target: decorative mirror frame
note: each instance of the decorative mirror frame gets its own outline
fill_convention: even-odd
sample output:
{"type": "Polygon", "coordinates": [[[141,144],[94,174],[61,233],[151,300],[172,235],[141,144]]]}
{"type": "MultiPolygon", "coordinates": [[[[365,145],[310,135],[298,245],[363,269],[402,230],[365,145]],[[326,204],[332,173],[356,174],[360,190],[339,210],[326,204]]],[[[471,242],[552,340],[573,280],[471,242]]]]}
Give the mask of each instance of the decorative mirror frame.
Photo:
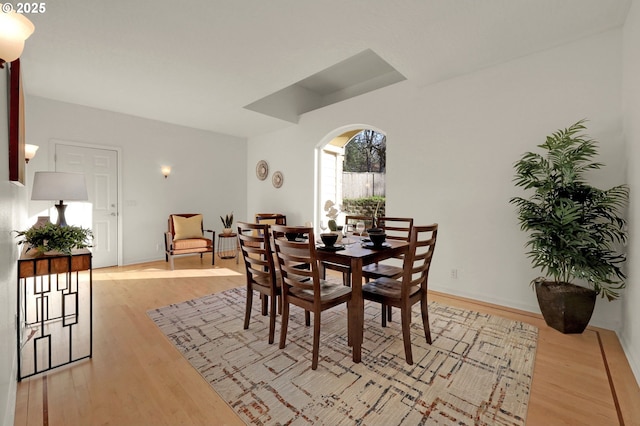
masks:
{"type": "Polygon", "coordinates": [[[24,99],[21,82],[20,69],[20,58],[10,63],[8,68],[9,76],[8,74],[9,122],[9,151],[8,155],[9,163],[9,180],[14,183],[23,186],[25,183],[25,158],[24,99]]]}
{"type": "Polygon", "coordinates": [[[256,166],[256,175],[259,180],[264,180],[267,178],[268,174],[268,165],[266,161],[264,160],[259,160],[256,166]]]}
{"type": "Polygon", "coordinates": [[[282,172],[278,171],[277,171],[273,174],[272,179],[272,183],[275,188],[280,188],[283,184],[284,178],[282,172]]]}

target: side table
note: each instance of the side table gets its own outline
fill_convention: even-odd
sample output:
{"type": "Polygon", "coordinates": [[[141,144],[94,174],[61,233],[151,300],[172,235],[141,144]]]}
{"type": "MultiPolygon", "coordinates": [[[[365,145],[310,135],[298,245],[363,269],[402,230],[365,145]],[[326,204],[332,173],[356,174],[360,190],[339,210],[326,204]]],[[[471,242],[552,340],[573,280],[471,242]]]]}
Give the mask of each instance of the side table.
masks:
{"type": "Polygon", "coordinates": [[[238,264],[238,254],[237,233],[227,233],[229,234],[220,233],[218,236],[218,244],[217,251],[219,258],[224,259],[231,259],[235,258],[238,264]]]}
{"type": "Polygon", "coordinates": [[[62,254],[52,255],[36,255],[34,251],[23,251],[18,263],[17,280],[17,354],[18,380],[77,361],[92,357],[92,345],[93,341],[92,324],[92,254],[88,249],[73,250],[71,255],[62,254]]]}

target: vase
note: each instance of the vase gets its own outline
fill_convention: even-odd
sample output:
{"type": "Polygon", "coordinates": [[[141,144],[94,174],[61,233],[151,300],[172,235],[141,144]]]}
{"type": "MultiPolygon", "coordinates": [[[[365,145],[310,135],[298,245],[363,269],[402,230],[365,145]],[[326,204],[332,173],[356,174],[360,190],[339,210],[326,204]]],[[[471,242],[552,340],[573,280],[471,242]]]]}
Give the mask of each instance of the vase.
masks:
{"type": "Polygon", "coordinates": [[[224,235],[228,235],[232,233],[232,228],[228,227],[230,228],[225,228],[223,229],[223,233],[224,235]]]}
{"type": "Polygon", "coordinates": [[[535,288],[540,309],[547,325],[565,334],[582,333],[590,321],[595,305],[597,293],[594,290],[568,283],[560,283],[545,281],[535,281],[535,288]]]}

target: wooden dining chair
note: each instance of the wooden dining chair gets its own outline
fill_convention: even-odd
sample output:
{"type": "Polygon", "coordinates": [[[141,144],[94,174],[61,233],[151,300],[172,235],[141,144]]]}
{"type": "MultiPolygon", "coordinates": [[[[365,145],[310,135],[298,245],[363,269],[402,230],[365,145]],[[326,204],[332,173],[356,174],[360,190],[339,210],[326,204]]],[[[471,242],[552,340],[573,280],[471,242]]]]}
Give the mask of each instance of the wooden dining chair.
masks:
{"type": "MultiPolygon", "coordinates": [[[[349,266],[342,265],[329,262],[322,262],[322,278],[326,278],[326,269],[334,270],[342,273],[343,281],[343,285],[351,287],[351,271],[349,266]]],[[[355,230],[355,225],[359,222],[364,222],[365,226],[365,229],[369,229],[374,226],[375,222],[373,216],[359,215],[346,215],[345,218],[345,226],[353,226],[355,230]]]]}
{"type": "MultiPolygon", "coordinates": [[[[413,225],[413,218],[387,217],[380,217],[377,221],[377,227],[384,230],[388,240],[396,240],[409,242],[413,225]]],[[[402,263],[399,265],[386,262],[367,265],[363,268],[362,274],[366,282],[383,277],[395,279],[401,277],[403,273],[402,263]]],[[[387,320],[392,321],[392,309],[390,305],[387,309],[387,320]]],[[[405,259],[403,255],[396,258],[400,260],[405,259]]]]}
{"type": "Polygon", "coordinates": [[[365,226],[365,231],[372,228],[376,227],[375,219],[373,216],[363,215],[345,215],[345,226],[350,225],[355,229],[358,222],[363,222],[365,226]]]}
{"type": "Polygon", "coordinates": [[[257,213],[255,216],[255,222],[265,224],[273,224],[286,225],[287,223],[286,219],[286,215],[279,213],[257,213]]]}
{"type": "Polygon", "coordinates": [[[247,290],[244,325],[244,329],[248,329],[250,322],[254,290],[259,293],[262,301],[262,315],[269,315],[269,344],[273,343],[275,331],[276,313],[276,300],[281,308],[281,281],[280,274],[275,265],[270,238],[269,225],[238,222],[237,233],[242,255],[244,260],[246,272],[246,292],[247,290]]]}
{"type": "Polygon", "coordinates": [[[286,348],[286,342],[290,304],[303,308],[305,311],[313,313],[313,336],[312,369],[317,369],[319,356],[320,328],[321,324],[321,312],[346,302],[348,310],[351,304],[351,288],[335,283],[320,279],[313,228],[307,227],[291,227],[279,225],[272,225],[271,229],[282,278],[282,313],[280,341],[280,349],[286,348]],[[307,237],[290,241],[280,236],[286,233],[298,233],[307,237]],[[300,265],[309,265],[309,268],[301,268],[300,265]]]}
{"type": "Polygon", "coordinates": [[[386,312],[385,306],[393,306],[401,309],[401,323],[405,353],[405,359],[408,364],[413,364],[410,327],[411,321],[411,309],[414,304],[420,303],[423,326],[426,342],[430,344],[432,343],[428,317],[427,294],[428,275],[436,243],[438,228],[438,224],[423,226],[414,226],[411,233],[409,250],[403,261],[403,276],[399,279],[382,277],[365,284],[362,289],[364,299],[382,304],[382,326],[386,326],[386,312]]]}

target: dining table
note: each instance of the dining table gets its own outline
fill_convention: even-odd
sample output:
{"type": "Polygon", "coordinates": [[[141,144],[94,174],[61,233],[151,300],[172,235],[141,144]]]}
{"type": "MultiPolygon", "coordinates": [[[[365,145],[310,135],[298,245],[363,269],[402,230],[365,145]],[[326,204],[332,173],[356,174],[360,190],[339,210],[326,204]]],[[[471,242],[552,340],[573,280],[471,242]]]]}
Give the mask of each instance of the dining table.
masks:
{"type": "Polygon", "coordinates": [[[316,251],[317,259],[321,262],[330,262],[350,267],[352,292],[351,305],[349,312],[349,334],[352,345],[353,362],[361,363],[361,356],[364,331],[364,300],[362,292],[362,272],[363,266],[399,256],[408,252],[409,242],[397,240],[387,240],[381,248],[371,248],[371,244],[365,244],[366,240],[356,236],[344,240],[335,248],[324,248],[320,245],[316,251]]]}

